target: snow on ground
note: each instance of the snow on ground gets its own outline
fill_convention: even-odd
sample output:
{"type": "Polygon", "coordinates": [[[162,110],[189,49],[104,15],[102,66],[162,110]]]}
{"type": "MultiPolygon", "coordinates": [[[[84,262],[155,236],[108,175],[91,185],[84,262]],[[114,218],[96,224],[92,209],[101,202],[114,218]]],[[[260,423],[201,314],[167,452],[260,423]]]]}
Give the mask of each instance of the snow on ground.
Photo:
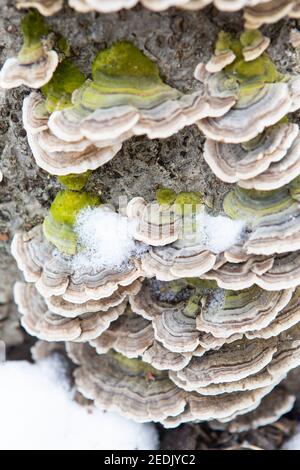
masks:
{"type": "Polygon", "coordinates": [[[146,246],[136,241],[133,236],[134,228],[136,222],[111,210],[108,206],[101,206],[96,208],[89,208],[80,212],[77,218],[74,228],[78,238],[78,242],[85,247],[84,251],[74,257],[73,266],[75,270],[80,270],[80,268],[91,264],[94,268],[108,267],[120,267],[128,262],[130,256],[139,255],[146,250],[146,246]]]}
{"type": "Polygon", "coordinates": [[[0,366],[0,449],[5,450],[16,449],[37,450],[44,449],[57,450],[62,449],[71,450],[75,449],[94,450],[131,450],[135,449],[152,450],[157,448],[158,437],[155,428],[152,424],[139,424],[124,418],[114,413],[106,413],[93,409],[90,413],[87,408],[82,407],[72,400],[72,393],[69,388],[62,364],[58,358],[52,357],[43,360],[36,364],[31,364],[25,361],[11,361],[0,366]]]}
{"type": "Polygon", "coordinates": [[[298,426],[296,433],[293,437],[286,442],[282,448],[284,450],[300,450],[300,426],[298,426]]]}

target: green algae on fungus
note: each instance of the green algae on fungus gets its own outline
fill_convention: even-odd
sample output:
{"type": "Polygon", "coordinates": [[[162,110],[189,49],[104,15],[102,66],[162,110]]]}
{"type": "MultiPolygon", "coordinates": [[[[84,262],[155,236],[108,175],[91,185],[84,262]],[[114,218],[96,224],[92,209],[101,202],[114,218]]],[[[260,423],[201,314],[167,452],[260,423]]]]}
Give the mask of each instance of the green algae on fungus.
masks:
{"type": "Polygon", "coordinates": [[[233,219],[245,220],[250,222],[250,223],[262,217],[275,214],[282,212],[289,208],[294,202],[290,194],[288,187],[284,187],[277,190],[267,191],[248,190],[237,186],[233,191],[231,191],[226,195],[223,203],[223,207],[226,214],[233,219]]]}
{"type": "Polygon", "coordinates": [[[170,205],[174,203],[177,196],[176,192],[174,190],[167,188],[159,188],[156,192],[156,198],[157,202],[161,205],[170,205]]]}
{"type": "Polygon", "coordinates": [[[71,99],[73,91],[79,88],[85,82],[85,76],[71,60],[66,59],[59,64],[50,82],[43,86],[41,90],[46,99],[45,104],[46,109],[50,113],[56,110],[60,110],[72,105],[71,99]]]}
{"type": "Polygon", "coordinates": [[[232,37],[230,33],[224,31],[220,31],[218,35],[218,38],[215,45],[215,51],[218,52],[226,51],[230,49],[232,50],[232,41],[233,43],[232,37]]]}
{"type": "Polygon", "coordinates": [[[193,214],[203,207],[204,203],[204,197],[202,193],[198,192],[180,192],[175,199],[174,204],[175,212],[181,215],[188,215],[193,214]]]}
{"type": "Polygon", "coordinates": [[[86,192],[80,192],[70,190],[60,191],[56,196],[52,204],[48,216],[44,219],[43,228],[45,238],[55,245],[59,251],[63,252],[70,255],[75,254],[77,250],[77,238],[73,228],[73,226],[80,211],[86,208],[97,206],[101,204],[100,198],[96,195],[93,195],[86,192]]]}
{"type": "Polygon", "coordinates": [[[44,55],[44,51],[42,41],[42,37],[48,35],[50,31],[48,26],[45,20],[41,14],[36,10],[30,10],[27,14],[22,20],[21,24],[21,28],[23,35],[23,45],[21,50],[18,55],[19,63],[25,65],[34,63],[41,59],[44,55]]]}
{"type": "Polygon", "coordinates": [[[226,76],[228,81],[228,87],[233,82],[237,82],[240,87],[240,97],[256,90],[267,83],[273,83],[284,80],[284,76],[278,72],[275,65],[264,51],[269,44],[269,40],[265,38],[259,30],[246,31],[241,34],[239,38],[235,37],[229,33],[222,31],[219,33],[215,48],[216,54],[219,54],[223,52],[230,51],[234,54],[235,59],[226,64],[225,61],[223,72],[226,76]],[[256,43],[258,50],[256,54],[252,51],[251,47],[255,48],[256,43]],[[263,45],[259,46],[261,41],[263,45]]]}
{"type": "Polygon", "coordinates": [[[98,108],[122,105],[139,105],[151,108],[153,104],[167,98],[171,98],[175,99],[179,96],[179,92],[167,85],[161,80],[158,67],[148,57],[132,44],[128,42],[118,42],[110,48],[100,51],[94,60],[92,67],[92,71],[93,81],[88,80],[79,91],[78,98],[73,102],[81,108],[87,108],[92,111],[98,108]]]}
{"type": "Polygon", "coordinates": [[[196,318],[197,314],[198,314],[201,308],[201,299],[202,297],[198,295],[192,295],[189,299],[184,309],[184,312],[185,316],[193,318],[196,318]]]}
{"type": "Polygon", "coordinates": [[[256,42],[262,37],[262,33],[258,30],[245,30],[240,36],[240,43],[242,47],[248,47],[252,44],[256,42]]]}
{"type": "Polygon", "coordinates": [[[294,179],[289,185],[289,189],[291,197],[295,200],[300,202],[300,175],[294,179]]]}
{"type": "Polygon", "coordinates": [[[69,41],[63,36],[59,34],[56,34],[57,38],[56,41],[56,45],[58,49],[64,56],[66,58],[70,57],[71,53],[71,47],[69,41]]]}
{"type": "Polygon", "coordinates": [[[217,283],[214,281],[198,278],[200,277],[185,277],[162,283],[162,287],[161,293],[168,293],[169,290],[175,296],[185,291],[187,292],[191,291],[199,295],[206,295],[209,291],[213,289],[218,288],[217,283]]]}
{"type": "Polygon", "coordinates": [[[46,44],[43,40],[50,32],[49,28],[44,19],[36,10],[32,10],[23,18],[21,26],[23,37],[23,45],[17,57],[8,58],[5,62],[0,72],[0,88],[9,89],[23,85],[37,89],[48,83],[51,79],[59,61],[58,54],[53,50],[48,50],[46,44]]]}
{"type": "Polygon", "coordinates": [[[159,204],[163,206],[165,205],[168,206],[174,205],[175,212],[179,215],[189,214],[194,213],[205,203],[203,194],[199,192],[183,192],[177,193],[173,190],[168,188],[161,188],[156,191],[156,199],[159,204]]]}
{"type": "MultiPolygon", "coordinates": [[[[233,38],[229,49],[234,53],[235,59],[229,61],[227,56],[212,59],[206,66],[198,66],[196,76],[202,77],[206,74],[208,83],[222,88],[223,92],[235,90],[236,102],[227,112],[220,116],[206,117],[197,122],[198,127],[209,140],[230,144],[239,144],[247,142],[263,132],[267,128],[276,124],[289,113],[296,111],[300,106],[299,96],[300,92],[300,75],[281,74],[265,51],[270,41],[258,32],[245,32],[240,39],[233,38]],[[215,66],[217,73],[210,73],[215,66]],[[251,44],[245,47],[241,44],[251,44]]],[[[271,184],[276,188],[276,184],[272,180],[271,184]]],[[[229,40],[226,35],[226,48],[229,40]]],[[[285,180],[285,174],[281,178],[285,180]]]]}
{"type": "Polygon", "coordinates": [[[85,192],[80,192],[74,191],[67,190],[63,191],[60,191],[56,196],[50,208],[50,212],[55,220],[59,223],[73,225],[79,212],[84,208],[97,206],[101,204],[99,196],[85,192]]]}
{"type": "Polygon", "coordinates": [[[71,225],[59,223],[54,219],[51,213],[44,219],[43,225],[43,231],[45,238],[49,241],[62,253],[69,255],[74,255],[77,251],[77,237],[71,225]]]}
{"type": "Polygon", "coordinates": [[[228,78],[236,79],[241,87],[240,94],[247,93],[248,88],[253,91],[267,83],[274,83],[282,81],[285,78],[283,74],[279,73],[275,65],[266,53],[264,53],[252,61],[246,61],[242,54],[242,49],[235,48],[236,60],[225,67],[224,71],[228,78]]]}
{"type": "Polygon", "coordinates": [[[131,83],[133,85],[138,87],[148,87],[149,84],[156,83],[160,85],[163,83],[160,77],[158,66],[140,50],[131,43],[126,41],[113,44],[110,48],[100,51],[94,60],[92,68],[93,79],[97,82],[107,79],[110,80],[118,80],[131,83]]]}
{"type": "Polygon", "coordinates": [[[273,83],[281,81],[284,79],[284,75],[279,73],[275,65],[268,56],[267,54],[263,54],[252,61],[246,62],[243,58],[241,59],[237,58],[236,61],[226,67],[225,72],[229,78],[233,78],[238,81],[241,87],[241,94],[246,93],[248,87],[253,90],[267,83],[273,83]]]}
{"type": "Polygon", "coordinates": [[[121,369],[127,371],[129,375],[133,374],[134,375],[140,375],[153,380],[156,376],[160,376],[165,373],[156,369],[155,369],[150,365],[144,362],[138,358],[129,358],[122,354],[116,351],[112,350],[107,354],[117,362],[121,369]]]}
{"type": "Polygon", "coordinates": [[[91,175],[92,171],[88,170],[88,171],[82,174],[71,174],[63,176],[59,176],[58,179],[60,183],[64,185],[67,189],[71,190],[78,191],[82,190],[86,185],[90,175],[91,175]]]}
{"type": "Polygon", "coordinates": [[[185,281],[187,285],[196,289],[209,290],[218,288],[216,281],[198,278],[199,277],[192,277],[188,278],[185,278],[185,281]]]}
{"type": "Polygon", "coordinates": [[[236,96],[227,91],[223,93],[218,86],[210,88],[199,84],[199,89],[189,94],[185,94],[174,88],[164,83],[160,76],[158,66],[141,51],[129,42],[118,42],[109,48],[101,51],[97,54],[92,67],[92,79],[88,79],[72,96],[72,107],[52,113],[49,119],[49,128],[55,136],[67,142],[79,140],[83,138],[100,144],[104,141],[121,143],[134,135],[146,135],[150,138],[166,138],[188,125],[193,124],[205,116],[216,115],[220,116],[230,109],[236,101],[236,96]]]}
{"type": "Polygon", "coordinates": [[[227,215],[232,218],[246,221],[248,228],[248,232],[242,246],[242,251],[248,255],[262,255],[266,256],[285,253],[300,251],[300,207],[298,201],[293,198],[293,193],[288,185],[279,189],[270,191],[245,190],[238,187],[226,196],[224,202],[224,209],[227,215]]]}

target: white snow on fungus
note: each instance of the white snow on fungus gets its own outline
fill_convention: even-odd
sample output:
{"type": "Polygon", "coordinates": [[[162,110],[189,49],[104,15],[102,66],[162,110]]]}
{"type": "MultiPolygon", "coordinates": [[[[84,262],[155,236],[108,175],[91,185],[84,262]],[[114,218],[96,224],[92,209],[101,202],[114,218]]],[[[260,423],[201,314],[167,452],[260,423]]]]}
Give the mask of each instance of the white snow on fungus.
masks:
{"type": "Polygon", "coordinates": [[[186,228],[184,238],[187,238],[191,244],[203,245],[203,248],[217,254],[227,250],[236,244],[239,243],[243,236],[245,227],[245,223],[243,221],[233,220],[228,217],[219,215],[217,216],[213,216],[204,211],[197,214],[193,223],[187,221],[187,231],[186,228]],[[186,233],[191,230],[190,234],[186,233]]]}
{"type": "Polygon", "coordinates": [[[134,239],[133,234],[134,227],[136,222],[115,212],[107,206],[101,206],[99,207],[86,209],[80,212],[77,218],[74,228],[78,238],[79,245],[82,246],[82,250],[74,257],[73,266],[74,270],[79,270],[83,267],[90,266],[96,269],[104,267],[111,268],[117,268],[127,263],[132,256],[139,256],[148,248],[134,239]]]}

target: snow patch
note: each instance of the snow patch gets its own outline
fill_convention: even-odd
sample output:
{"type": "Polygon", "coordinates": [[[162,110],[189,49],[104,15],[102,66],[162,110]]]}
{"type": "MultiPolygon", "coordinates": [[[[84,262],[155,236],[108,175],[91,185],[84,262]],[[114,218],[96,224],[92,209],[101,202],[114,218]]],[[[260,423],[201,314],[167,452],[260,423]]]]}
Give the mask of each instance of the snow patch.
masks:
{"type": "Polygon", "coordinates": [[[74,228],[78,238],[78,242],[84,247],[84,250],[76,255],[73,260],[73,268],[77,271],[90,265],[94,269],[103,268],[119,268],[128,263],[131,256],[139,256],[146,251],[147,247],[134,239],[133,233],[137,222],[115,212],[107,206],[103,206],[95,208],[89,208],[80,212],[76,220],[74,228]]]}
{"type": "Polygon", "coordinates": [[[223,252],[227,250],[242,240],[245,228],[245,221],[233,220],[228,217],[219,215],[217,216],[213,216],[204,211],[196,216],[193,230],[191,235],[187,234],[187,238],[194,244],[201,245],[206,249],[216,254],[223,252]]]}
{"type": "Polygon", "coordinates": [[[25,361],[12,361],[0,366],[0,414],[1,418],[0,435],[0,450],[7,450],[135,450],[153,450],[157,448],[158,438],[155,428],[152,424],[139,424],[122,417],[115,413],[103,412],[94,408],[85,409],[72,400],[72,392],[69,387],[62,362],[57,357],[50,357],[35,364],[31,364],[25,361]]]}
{"type": "Polygon", "coordinates": [[[296,434],[290,439],[286,442],[282,448],[284,450],[300,450],[300,426],[298,426],[297,429],[296,434]]]}

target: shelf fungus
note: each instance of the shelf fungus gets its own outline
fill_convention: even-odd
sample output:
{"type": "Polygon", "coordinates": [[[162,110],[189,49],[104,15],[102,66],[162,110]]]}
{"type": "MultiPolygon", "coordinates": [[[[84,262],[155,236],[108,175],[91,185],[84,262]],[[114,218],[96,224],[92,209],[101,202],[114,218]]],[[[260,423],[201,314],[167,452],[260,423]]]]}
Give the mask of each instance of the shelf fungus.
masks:
{"type": "Polygon", "coordinates": [[[219,118],[209,118],[199,121],[198,125],[207,137],[204,150],[204,158],[217,177],[228,183],[235,183],[244,188],[265,191],[276,189],[288,184],[300,174],[300,146],[299,127],[295,124],[289,123],[286,114],[299,108],[299,99],[300,81],[298,76],[284,76],[279,73],[264,51],[270,42],[258,31],[254,30],[243,32],[238,40],[228,34],[221,31],[216,46],[216,51],[213,58],[206,66],[206,71],[215,72],[212,77],[225,74],[228,81],[232,80],[237,82],[239,86],[239,97],[235,105],[223,116],[219,118]]]}
{"type": "Polygon", "coordinates": [[[194,277],[197,276],[201,276],[212,269],[214,267],[217,260],[217,255],[203,247],[203,245],[194,245],[190,246],[181,241],[179,241],[170,245],[159,247],[150,247],[149,251],[142,257],[141,261],[143,270],[148,277],[154,276],[159,280],[164,281],[168,281],[188,276],[194,277]]]}
{"type": "Polygon", "coordinates": [[[289,393],[282,387],[277,387],[270,394],[263,398],[258,408],[251,412],[244,415],[239,416],[229,423],[215,422],[210,422],[210,427],[215,430],[226,430],[232,433],[238,433],[247,432],[251,430],[254,430],[260,427],[272,424],[282,417],[285,414],[291,411],[295,403],[295,396],[289,393]]]}
{"type": "MultiPolygon", "coordinates": [[[[160,371],[148,365],[141,359],[132,358],[136,354],[143,358],[145,348],[153,341],[150,326],[150,318],[153,314],[153,306],[145,297],[143,290],[137,302],[142,304],[142,310],[146,305],[148,319],[144,317],[144,321],[134,318],[131,313],[124,314],[98,339],[91,341],[93,348],[85,344],[69,343],[68,348],[70,356],[79,367],[75,372],[76,387],[87,398],[94,400],[96,405],[105,409],[119,412],[138,421],[158,421],[171,428],[183,422],[209,420],[219,421],[224,423],[237,419],[255,428],[261,425],[267,420],[272,423],[289,410],[293,402],[291,397],[273,412],[268,411],[267,416],[259,420],[254,419],[260,411],[252,415],[261,402],[287,374],[292,369],[300,364],[300,336],[298,324],[283,330],[279,333],[275,328],[274,335],[267,339],[258,338],[234,340],[217,349],[211,349],[199,357],[195,354],[186,366],[182,364],[178,370],[160,371]],[[159,412],[155,407],[152,397],[152,393],[156,394],[156,406],[161,407],[159,412]],[[122,353],[112,351],[114,347],[121,349],[122,353]]],[[[286,298],[284,302],[288,306],[290,302],[294,308],[297,303],[293,297],[290,301],[286,298]]],[[[258,319],[258,326],[264,316],[261,304],[258,319]]],[[[162,296],[169,297],[166,285],[162,290],[162,296]]],[[[166,331],[170,331],[170,323],[164,320],[166,331]]],[[[276,294],[273,300],[276,304],[276,296],[286,296],[285,292],[276,294]]],[[[239,321],[238,314],[232,314],[232,319],[239,321]]],[[[250,307],[253,322],[255,321],[255,314],[250,307]]],[[[174,286],[175,293],[182,292],[174,286]]],[[[157,329],[153,323],[154,335],[157,329]]],[[[223,328],[226,333],[226,320],[223,328]]]]}
{"type": "MultiPolygon", "coordinates": [[[[37,226],[27,233],[17,233],[14,237],[11,248],[12,253],[27,282],[35,283],[38,292],[45,298],[56,296],[62,297],[64,301],[82,305],[92,300],[97,300],[112,297],[112,301],[122,295],[122,288],[130,288],[135,281],[142,276],[139,260],[132,259],[121,266],[100,265],[96,267],[91,262],[76,264],[76,256],[84,253],[84,247],[78,244],[77,234],[74,229],[74,223],[77,216],[84,209],[98,206],[100,202],[98,197],[84,192],[66,190],[58,193],[44,222],[43,226],[37,226]]],[[[62,301],[56,301],[56,311],[64,312],[72,309],[62,301]]]]}
{"type": "Polygon", "coordinates": [[[69,0],[69,5],[73,8],[79,12],[84,13],[92,11],[97,11],[101,13],[108,13],[118,11],[122,9],[128,9],[134,7],[140,0],[114,0],[107,2],[107,0],[69,0]]]}
{"type": "MultiPolygon", "coordinates": [[[[180,281],[172,283],[160,283],[149,281],[144,283],[140,293],[136,296],[130,298],[131,308],[135,313],[152,322],[155,338],[167,349],[173,352],[184,354],[185,353],[193,353],[202,355],[205,351],[201,344],[200,333],[196,327],[196,318],[198,313],[201,308],[201,295],[193,289],[187,289],[188,284],[180,281]],[[161,300],[165,297],[166,299],[170,298],[173,301],[161,300]]],[[[203,289],[202,296],[208,290],[203,289]]]]}
{"type": "Polygon", "coordinates": [[[94,170],[107,162],[113,158],[121,148],[121,144],[117,142],[109,141],[99,143],[93,143],[85,139],[78,142],[69,143],[61,140],[54,135],[50,130],[48,125],[49,117],[54,110],[68,108],[71,104],[71,98],[72,92],[78,88],[85,80],[84,76],[80,71],[69,59],[65,59],[58,67],[49,83],[42,88],[42,94],[34,92],[25,98],[23,105],[23,124],[26,131],[29,144],[36,162],[40,167],[51,174],[62,176],[68,175],[74,173],[80,174],[90,170],[94,170]]]}
{"type": "Polygon", "coordinates": [[[98,302],[82,304],[78,304],[82,312],[80,315],[75,316],[75,312],[78,305],[75,305],[74,311],[69,303],[70,311],[64,310],[64,314],[71,312],[72,316],[64,316],[58,315],[49,309],[46,302],[38,292],[34,284],[17,282],[14,288],[14,297],[21,315],[21,324],[28,333],[42,340],[49,341],[74,341],[83,342],[95,339],[103,333],[109,327],[111,323],[119,318],[125,311],[127,300],[115,306],[108,308],[106,311],[96,310],[98,302]]]}
{"type": "MultiPolygon", "coordinates": [[[[171,7],[177,7],[190,10],[197,10],[203,8],[211,3],[214,0],[111,0],[108,4],[107,0],[69,0],[69,5],[79,12],[85,12],[96,11],[102,13],[108,13],[118,11],[122,9],[129,9],[140,3],[145,7],[153,11],[163,11],[171,7]]],[[[231,3],[224,0],[215,0],[226,7],[226,4],[231,3]]],[[[234,0],[234,3],[242,4],[240,3],[242,2],[234,0]]]]}
{"type": "Polygon", "coordinates": [[[265,339],[239,340],[223,346],[220,350],[212,351],[200,358],[194,357],[186,367],[179,371],[169,373],[170,377],[179,387],[189,391],[194,391],[206,396],[220,396],[224,393],[233,393],[246,390],[258,390],[265,387],[274,387],[285,378],[288,372],[299,365],[300,357],[299,344],[299,324],[276,336],[265,339]]]}
{"type": "MultiPolygon", "coordinates": [[[[245,144],[254,139],[267,128],[276,124],[289,113],[298,109],[300,105],[299,95],[300,89],[300,78],[296,75],[283,75],[279,73],[265,51],[270,42],[257,31],[246,31],[237,39],[221,31],[216,47],[216,54],[206,66],[199,64],[194,75],[199,78],[205,76],[208,84],[212,81],[218,86],[222,84],[223,92],[235,89],[236,97],[236,102],[229,110],[218,117],[209,116],[198,121],[197,125],[209,140],[230,144],[245,144]]],[[[228,154],[224,158],[225,164],[216,158],[217,146],[209,143],[205,154],[210,164],[218,170],[218,175],[223,176],[223,168],[230,158],[236,158],[231,156],[233,152],[242,153],[242,159],[244,148],[238,147],[235,151],[230,147],[226,148],[224,143],[223,149],[228,154]]],[[[258,144],[258,151],[264,150],[258,144]]],[[[225,167],[224,172],[229,171],[225,167]]],[[[255,157],[250,155],[250,159],[255,157]]]]}
{"type": "Polygon", "coordinates": [[[255,284],[266,290],[277,290],[286,289],[298,286],[300,282],[300,251],[290,252],[274,256],[262,256],[244,255],[239,258],[232,257],[231,253],[225,253],[223,258],[213,269],[202,276],[206,280],[215,280],[219,286],[225,289],[237,290],[249,288],[255,284]]]}
{"type": "Polygon", "coordinates": [[[49,34],[49,29],[42,16],[36,10],[32,10],[22,19],[23,45],[17,57],[7,59],[0,72],[0,88],[9,89],[24,85],[29,87],[38,89],[50,81],[59,63],[59,58],[57,53],[53,50],[48,50],[47,42],[42,40],[49,34]]]}
{"type": "Polygon", "coordinates": [[[195,192],[183,192],[176,194],[168,189],[162,189],[157,191],[157,202],[147,204],[139,197],[130,202],[127,209],[129,217],[135,218],[137,222],[135,235],[138,240],[147,241],[148,249],[141,258],[142,269],[147,277],[155,277],[161,281],[169,281],[186,277],[199,277],[213,269],[225,250],[235,245],[243,236],[244,222],[234,221],[228,217],[212,214],[208,199],[203,194],[195,192]],[[230,230],[230,235],[224,242],[216,243],[215,234],[219,230],[230,230]],[[174,197],[173,201],[168,201],[169,197],[174,197]]]}
{"type": "Polygon", "coordinates": [[[36,8],[43,16],[50,16],[56,13],[62,8],[63,4],[63,0],[17,0],[17,5],[16,3],[17,8],[22,9],[36,8]]]}
{"type": "MultiPolygon", "coordinates": [[[[265,23],[273,23],[288,15],[293,18],[299,18],[299,9],[298,0],[197,0],[110,0],[109,2],[106,0],[68,0],[69,5],[77,11],[83,13],[94,11],[102,13],[109,13],[132,8],[140,3],[145,7],[153,11],[163,11],[171,7],[176,7],[188,10],[198,10],[212,4],[221,11],[230,12],[234,12],[246,8],[245,15],[246,24],[247,28],[252,29],[258,28],[265,23]]],[[[43,16],[49,16],[58,12],[63,7],[63,0],[16,0],[16,4],[17,8],[36,8],[43,16]]]]}
{"type": "Polygon", "coordinates": [[[222,11],[232,12],[237,11],[247,6],[254,6],[269,1],[267,0],[112,0],[108,3],[107,0],[69,0],[69,5],[78,11],[83,13],[93,11],[97,11],[101,13],[107,13],[121,10],[123,8],[128,9],[133,7],[140,3],[145,7],[153,11],[163,11],[171,7],[176,7],[189,10],[196,10],[204,8],[209,5],[212,4],[222,11]]]}
{"type": "MultiPolygon", "coordinates": [[[[236,280],[231,280],[235,288],[228,290],[218,287],[217,283],[191,276],[193,269],[188,269],[188,276],[167,282],[162,282],[143,270],[140,265],[149,253],[142,252],[116,270],[109,266],[99,270],[97,263],[74,265],[74,258],[85,250],[78,228],[79,213],[86,209],[97,218],[108,214],[99,199],[83,191],[88,175],[81,175],[78,180],[72,175],[61,182],[70,188],[57,194],[43,227],[37,226],[29,233],[15,235],[12,245],[12,252],[27,281],[15,284],[14,294],[24,328],[31,334],[45,341],[67,341],[68,354],[78,367],[74,372],[77,390],[101,408],[119,412],[138,421],[157,421],[170,428],[185,422],[207,420],[222,425],[235,420],[251,423],[254,428],[271,419],[269,407],[260,421],[254,411],[261,402],[286,376],[289,371],[300,364],[300,289],[282,285],[276,291],[272,282],[272,270],[277,271],[281,283],[289,279],[282,268],[284,257],[287,265],[295,261],[296,252],[280,254],[277,268],[275,256],[247,255],[243,249],[244,239],[236,246],[215,256],[214,263],[215,273],[227,263],[257,263],[256,274],[269,275],[271,288],[265,289],[252,279],[252,285],[243,290],[236,290],[236,280]],[[141,279],[146,274],[150,279],[141,279]]],[[[189,226],[200,213],[196,208],[204,205],[198,193],[179,193],[161,188],[156,194],[159,210],[165,211],[168,206],[175,215],[182,217],[182,210],[188,200],[191,204],[188,213],[189,226]]],[[[137,199],[126,208],[129,215],[138,219],[133,236],[146,233],[150,242],[152,236],[146,228],[153,221],[140,215],[150,207],[143,200],[137,199]]],[[[272,415],[276,419],[293,405],[290,396],[272,415]]],[[[272,203],[255,210],[256,219],[272,210],[272,203]]],[[[244,203],[244,207],[235,203],[234,215],[248,214],[248,205],[244,203]]],[[[290,188],[284,188],[276,201],[282,211],[282,193],[291,200],[290,188]]],[[[169,244],[151,247],[163,251],[168,249],[169,244]]],[[[154,227],[154,240],[160,240],[154,227]]],[[[96,231],[100,225],[92,225],[96,231]]]]}
{"type": "Polygon", "coordinates": [[[128,305],[123,315],[118,320],[114,321],[106,331],[95,339],[90,341],[91,346],[95,348],[98,354],[103,354],[113,350],[118,352],[129,358],[142,358],[142,360],[159,370],[180,370],[188,364],[192,356],[192,353],[180,353],[172,351],[164,347],[155,337],[153,326],[151,321],[139,315],[136,315],[128,305]]]}
{"type": "Polygon", "coordinates": [[[152,322],[156,339],[166,348],[173,352],[182,353],[192,353],[197,357],[202,357],[209,349],[218,349],[226,343],[232,343],[244,336],[251,339],[256,338],[267,338],[277,334],[296,324],[299,319],[299,291],[294,293],[293,289],[268,292],[256,286],[240,291],[232,291],[220,289],[215,284],[189,278],[188,279],[157,285],[157,281],[146,281],[137,295],[130,297],[131,308],[135,313],[152,322]]]}
{"type": "Polygon", "coordinates": [[[95,272],[91,268],[78,272],[74,271],[72,264],[72,257],[60,253],[52,246],[45,247],[43,254],[39,250],[40,246],[46,242],[41,241],[41,233],[35,237],[33,233],[31,232],[27,234],[16,234],[12,246],[12,252],[16,259],[19,267],[23,271],[25,279],[29,282],[35,282],[38,291],[43,297],[60,296],[67,301],[75,303],[83,304],[91,300],[97,300],[105,298],[115,294],[119,287],[125,287],[130,285],[142,275],[138,265],[132,264],[122,270],[102,269],[95,272]]]}
{"type": "Polygon", "coordinates": [[[245,27],[251,29],[260,28],[264,24],[268,24],[275,23],[280,20],[286,16],[288,16],[291,18],[300,18],[300,4],[299,0],[268,0],[263,2],[259,2],[255,5],[249,5],[245,10],[244,16],[245,18],[245,27]]]}
{"type": "Polygon", "coordinates": [[[175,416],[183,411],[185,407],[185,392],[177,387],[169,380],[167,372],[158,371],[138,359],[129,359],[119,353],[113,352],[99,356],[95,349],[87,344],[82,344],[77,348],[76,343],[68,343],[67,348],[71,359],[80,366],[75,372],[76,387],[86,398],[93,399],[96,405],[103,409],[117,412],[141,422],[152,421],[159,421],[170,416],[175,416]]]}
{"type": "Polygon", "coordinates": [[[55,137],[69,144],[81,145],[84,140],[98,146],[105,146],[107,142],[119,144],[133,135],[141,135],[145,134],[150,138],[164,138],[170,136],[186,126],[193,124],[198,120],[208,116],[220,116],[227,112],[236,102],[235,93],[230,89],[224,89],[223,84],[212,81],[208,84],[199,84],[199,90],[190,94],[184,94],[166,84],[161,80],[157,65],[133,45],[127,42],[115,43],[111,48],[99,52],[94,61],[92,69],[92,79],[86,80],[84,84],[73,92],[72,99],[72,106],[62,110],[56,110],[49,117],[49,129],[55,137]]]}
{"type": "Polygon", "coordinates": [[[241,144],[228,144],[209,139],[205,142],[204,158],[218,178],[229,183],[238,183],[242,188],[261,190],[271,190],[279,188],[289,183],[300,174],[300,140],[299,129],[296,124],[288,123],[283,122],[268,128],[261,134],[252,140],[241,144]]]}
{"type": "Polygon", "coordinates": [[[199,421],[215,419],[220,420],[229,419],[243,413],[253,410],[272,389],[272,387],[265,387],[255,390],[249,390],[242,392],[225,393],[217,396],[205,396],[195,392],[187,392],[177,386],[170,379],[166,371],[159,371],[145,363],[140,359],[129,359],[122,355],[112,351],[106,354],[98,355],[95,349],[87,344],[68,343],[67,348],[71,358],[79,367],[74,371],[76,388],[88,399],[92,399],[99,408],[111,411],[116,411],[130,418],[140,422],[154,421],[163,423],[166,427],[174,427],[181,423],[189,421],[199,421]]]}
{"type": "Polygon", "coordinates": [[[193,218],[195,218],[197,213],[203,211],[206,204],[206,200],[203,194],[199,192],[183,192],[177,193],[173,190],[168,188],[161,188],[156,191],[156,200],[152,202],[148,203],[141,197],[133,198],[127,205],[126,210],[126,214],[129,219],[135,222],[134,238],[151,246],[163,246],[171,244],[182,238],[185,232],[189,232],[189,229],[193,230],[193,218]]]}
{"type": "MultiPolygon", "coordinates": [[[[173,207],[169,204],[163,205],[156,201],[148,204],[142,197],[136,197],[129,202],[126,210],[128,218],[137,222],[134,233],[135,238],[140,241],[152,246],[164,246],[176,241],[178,238],[182,229],[182,219],[180,215],[176,213],[173,207]]],[[[176,194],[175,193],[174,199],[175,201],[176,194]]]]}
{"type": "Polygon", "coordinates": [[[233,219],[244,220],[248,227],[248,232],[242,248],[247,255],[263,255],[268,256],[276,254],[281,254],[290,252],[294,252],[300,249],[300,209],[299,202],[293,198],[288,186],[272,191],[260,191],[244,189],[237,187],[232,191],[227,194],[224,200],[224,209],[227,215],[233,219]]]}

